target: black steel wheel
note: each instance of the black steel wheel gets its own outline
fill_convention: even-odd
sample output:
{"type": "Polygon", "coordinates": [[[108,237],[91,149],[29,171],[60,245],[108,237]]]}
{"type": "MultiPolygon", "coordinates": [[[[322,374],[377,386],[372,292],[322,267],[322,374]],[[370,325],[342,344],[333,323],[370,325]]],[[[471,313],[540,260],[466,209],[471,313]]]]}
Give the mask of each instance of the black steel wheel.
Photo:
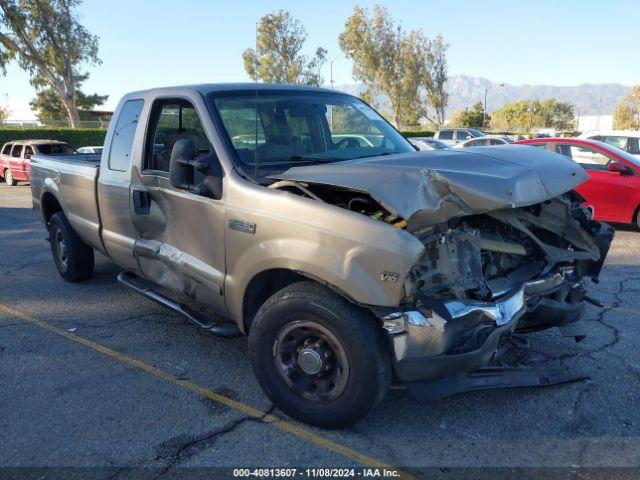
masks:
{"type": "Polygon", "coordinates": [[[91,277],[94,267],[94,253],[92,248],[84,242],[75,232],[62,212],[53,214],[50,221],[50,239],[52,254],[57,268],[61,276],[66,280],[70,282],[76,282],[85,280],[91,277]]]}
{"type": "Polygon", "coordinates": [[[249,351],[254,372],[263,390],[279,409],[294,418],[309,424],[327,428],[340,428],[352,425],[364,417],[387,392],[391,379],[391,367],[387,342],[378,320],[368,311],[351,303],[328,288],[311,281],[296,283],[284,288],[269,298],[256,314],[249,333],[249,351]]]}

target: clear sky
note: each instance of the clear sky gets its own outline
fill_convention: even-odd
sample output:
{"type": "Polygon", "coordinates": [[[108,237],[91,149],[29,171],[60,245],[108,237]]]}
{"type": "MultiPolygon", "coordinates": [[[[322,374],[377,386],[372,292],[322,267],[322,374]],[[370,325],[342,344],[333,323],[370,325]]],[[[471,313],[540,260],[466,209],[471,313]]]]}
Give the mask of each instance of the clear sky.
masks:
{"type": "MultiPolygon", "coordinates": [[[[381,3],[386,5],[394,19],[401,21],[406,30],[420,28],[429,38],[441,33],[450,45],[448,57],[450,75],[461,74],[484,77],[496,82],[527,84],[576,85],[583,83],[620,83],[628,85],[640,83],[640,2],[636,0],[541,0],[531,1],[401,0],[382,2],[343,0],[220,1],[216,0],[85,0],[80,9],[82,21],[88,29],[99,36],[102,65],[93,68],[84,89],[88,93],[110,94],[106,108],[113,108],[120,96],[128,91],[156,86],[205,82],[247,81],[240,53],[254,43],[256,23],[263,14],[279,9],[288,10],[305,25],[308,35],[306,48],[310,54],[318,45],[326,48],[332,57],[340,53],[337,38],[355,3],[365,6],[381,3]]],[[[8,98],[15,117],[26,115],[28,101],[34,95],[27,78],[16,66],[11,66],[5,78],[0,77],[0,105],[8,98]]],[[[340,56],[334,63],[334,78],[337,84],[352,83],[350,62],[340,56]]],[[[329,69],[328,62],[323,72],[328,83],[329,69]]]]}

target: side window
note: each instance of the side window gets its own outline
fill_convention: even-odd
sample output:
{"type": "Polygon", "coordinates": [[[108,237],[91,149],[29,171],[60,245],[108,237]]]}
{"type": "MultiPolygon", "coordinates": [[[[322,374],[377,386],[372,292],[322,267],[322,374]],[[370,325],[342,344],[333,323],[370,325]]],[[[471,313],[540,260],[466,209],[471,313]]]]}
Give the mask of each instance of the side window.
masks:
{"type": "Polygon", "coordinates": [[[466,140],[470,138],[471,138],[471,136],[468,132],[459,130],[458,132],[457,130],[457,140],[466,140]]]}
{"type": "Polygon", "coordinates": [[[11,156],[17,158],[19,158],[21,155],[23,149],[23,145],[19,144],[18,145],[14,145],[14,147],[11,153],[11,156]]]}
{"type": "Polygon", "coordinates": [[[183,139],[191,140],[194,144],[198,156],[209,154],[212,148],[206,135],[202,124],[195,108],[190,102],[183,100],[159,100],[154,106],[150,124],[152,128],[149,132],[147,142],[146,169],[168,172],[172,150],[176,142],[183,139]]]}
{"type": "Polygon", "coordinates": [[[27,158],[31,158],[31,157],[34,153],[33,148],[29,145],[28,144],[25,148],[25,152],[24,157],[27,158]]]}
{"type": "Polygon", "coordinates": [[[453,138],[453,131],[449,130],[444,130],[439,132],[438,137],[440,139],[448,140],[452,140],[453,138]]]}
{"type": "Polygon", "coordinates": [[[3,148],[1,154],[4,155],[9,155],[13,144],[9,143],[7,143],[3,148]]]}
{"type": "Polygon", "coordinates": [[[636,137],[630,137],[627,149],[628,152],[633,155],[637,155],[640,154],[640,139],[636,137]]]}
{"type": "Polygon", "coordinates": [[[505,143],[498,139],[490,139],[490,145],[501,145],[505,143]]]}
{"type": "Polygon", "coordinates": [[[124,103],[117,120],[109,154],[108,165],[110,170],[123,171],[127,171],[131,162],[131,155],[135,133],[138,124],[138,120],[144,103],[143,100],[129,100],[124,103]]]}
{"type": "Polygon", "coordinates": [[[607,166],[610,161],[610,158],[603,154],[593,149],[581,146],[569,145],[558,145],[557,153],[560,153],[574,160],[584,168],[588,170],[606,170],[607,166]]]}

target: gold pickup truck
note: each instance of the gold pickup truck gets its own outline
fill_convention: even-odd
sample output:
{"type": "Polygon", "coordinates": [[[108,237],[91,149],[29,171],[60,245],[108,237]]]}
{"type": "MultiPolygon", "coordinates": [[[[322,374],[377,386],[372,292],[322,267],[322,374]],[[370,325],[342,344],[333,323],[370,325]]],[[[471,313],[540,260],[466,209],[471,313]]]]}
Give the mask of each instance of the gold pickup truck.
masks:
{"type": "Polygon", "coordinates": [[[569,380],[572,376],[556,371],[501,369],[494,362],[522,333],[554,327],[579,340],[583,335],[579,322],[585,307],[587,281],[596,280],[614,234],[609,226],[592,220],[573,188],[589,178],[579,166],[562,156],[529,146],[503,146],[419,152],[375,110],[354,96],[323,89],[259,84],[214,84],[148,90],[127,94],[119,103],[109,127],[102,155],[33,156],[31,166],[33,206],[48,228],[54,261],[63,279],[74,282],[90,279],[95,249],[122,267],[119,282],[184,315],[215,336],[248,335],[252,367],[264,392],[282,411],[304,422],[334,429],[359,421],[385,395],[394,376],[421,399],[481,388],[551,384],[569,380]],[[216,315],[207,315],[167,297],[167,290],[186,296],[216,315]]]}

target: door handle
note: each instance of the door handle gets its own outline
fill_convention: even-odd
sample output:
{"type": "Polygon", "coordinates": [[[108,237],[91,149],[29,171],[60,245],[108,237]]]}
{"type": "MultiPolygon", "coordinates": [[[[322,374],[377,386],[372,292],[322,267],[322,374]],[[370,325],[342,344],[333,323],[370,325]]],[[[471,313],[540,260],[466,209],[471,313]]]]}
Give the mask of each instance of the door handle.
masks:
{"type": "Polygon", "coordinates": [[[132,193],[134,212],[139,215],[148,215],[150,212],[150,206],[151,198],[149,192],[144,190],[133,189],[132,193]]]}

